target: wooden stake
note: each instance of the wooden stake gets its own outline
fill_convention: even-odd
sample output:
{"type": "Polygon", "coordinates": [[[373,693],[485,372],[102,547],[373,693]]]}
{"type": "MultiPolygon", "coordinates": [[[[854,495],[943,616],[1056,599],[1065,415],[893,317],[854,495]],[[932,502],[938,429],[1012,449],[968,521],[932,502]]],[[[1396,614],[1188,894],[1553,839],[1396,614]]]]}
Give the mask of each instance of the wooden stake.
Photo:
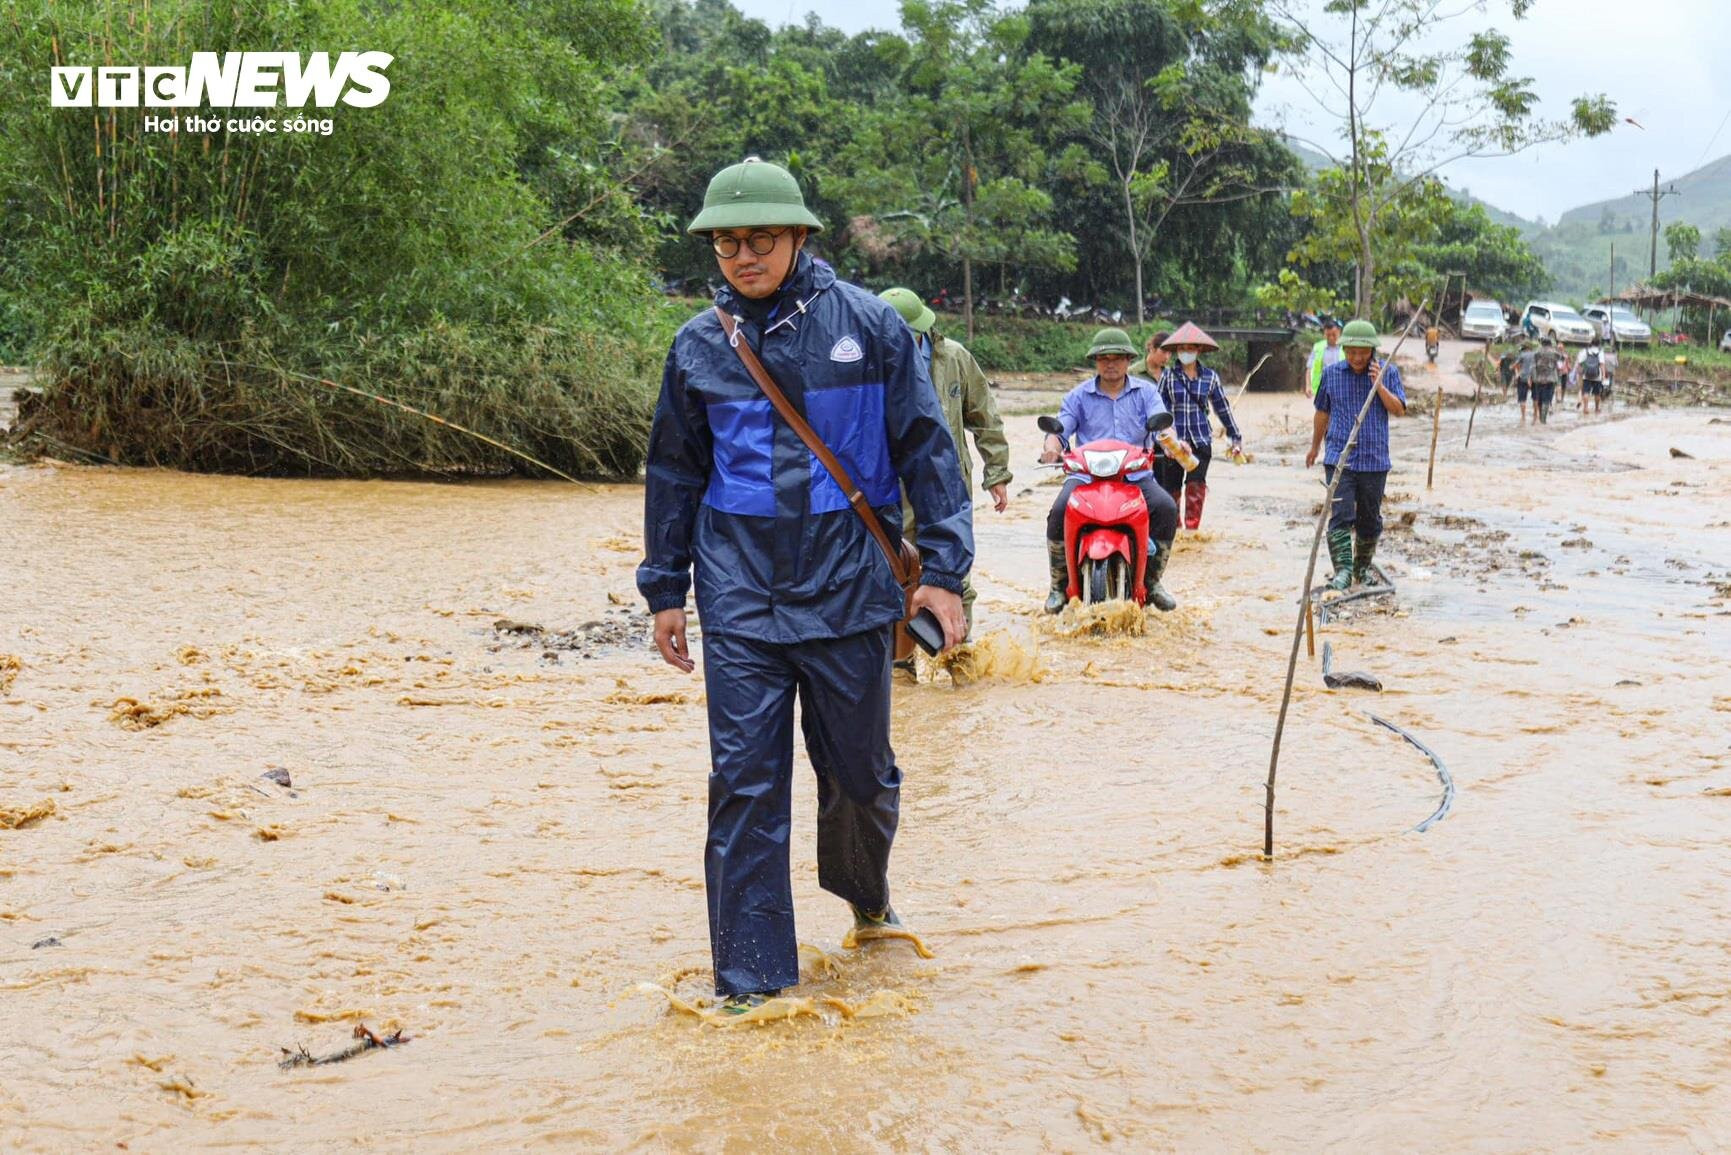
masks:
{"type": "Polygon", "coordinates": [[[1465,446],[1470,448],[1470,441],[1476,416],[1476,410],[1479,404],[1482,384],[1475,380],[1475,391],[1472,409],[1469,415],[1469,422],[1466,434],[1465,446]]]}
{"type": "Polygon", "coordinates": [[[1313,600],[1307,595],[1305,599],[1305,632],[1308,657],[1314,658],[1316,654],[1315,641],[1315,616],[1313,600]]]}
{"type": "Polygon", "coordinates": [[[1430,449],[1429,465],[1427,469],[1427,491],[1432,489],[1434,478],[1434,470],[1440,425],[1440,412],[1442,407],[1444,393],[1443,388],[1439,385],[1437,391],[1435,406],[1433,410],[1433,434],[1430,449]]]}

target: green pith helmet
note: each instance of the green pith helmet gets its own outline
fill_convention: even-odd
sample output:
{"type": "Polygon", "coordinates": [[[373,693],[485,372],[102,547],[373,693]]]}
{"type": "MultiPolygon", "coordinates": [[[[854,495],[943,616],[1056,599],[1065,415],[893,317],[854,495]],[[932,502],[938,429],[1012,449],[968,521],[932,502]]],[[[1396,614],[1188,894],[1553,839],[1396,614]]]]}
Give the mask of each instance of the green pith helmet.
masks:
{"type": "Polygon", "coordinates": [[[1129,337],[1121,328],[1101,328],[1093,336],[1091,345],[1086,357],[1091,360],[1101,355],[1120,354],[1134,358],[1142,352],[1131,344],[1129,337]]]}
{"type": "Polygon", "coordinates": [[[1375,327],[1367,320],[1355,319],[1345,325],[1338,343],[1343,348],[1362,347],[1374,350],[1378,347],[1378,334],[1375,327]]]}
{"type": "Polygon", "coordinates": [[[911,329],[918,333],[924,334],[929,332],[935,321],[935,313],[911,290],[904,287],[895,287],[886,290],[879,294],[880,298],[891,304],[911,329]]]}
{"type": "Polygon", "coordinates": [[[688,234],[738,228],[804,226],[815,232],[822,231],[823,225],[805,206],[802,192],[796,180],[785,168],[749,156],[745,161],[723,169],[712,178],[706,189],[703,208],[687,227],[688,234]]]}

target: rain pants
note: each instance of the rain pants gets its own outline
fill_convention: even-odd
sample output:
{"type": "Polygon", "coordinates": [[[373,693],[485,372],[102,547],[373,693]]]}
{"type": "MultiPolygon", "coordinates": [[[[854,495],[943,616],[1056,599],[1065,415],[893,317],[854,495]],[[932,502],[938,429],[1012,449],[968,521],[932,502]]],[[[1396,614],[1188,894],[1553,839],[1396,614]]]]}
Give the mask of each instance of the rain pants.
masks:
{"type": "MultiPolygon", "coordinates": [[[[832,478],[764,398],[709,310],[680,329],[667,358],[646,461],[645,557],[636,581],[652,612],[682,607],[694,580],[701,625],[712,756],[706,872],[717,993],[722,995],[779,989],[797,983],[797,956],[788,872],[793,706],[799,700],[808,755],[818,776],[820,884],[869,910],[887,904],[887,862],[896,824],[900,775],[888,740],[891,631],[903,614],[903,597],[879,548],[832,478]]],[[[901,535],[900,496],[905,490],[921,525],[922,582],[959,593],[972,562],[971,508],[952,436],[910,332],[892,307],[803,253],[789,282],[770,301],[748,302],[727,286],[717,298],[784,392],[846,466],[894,542],[901,535]]]]}

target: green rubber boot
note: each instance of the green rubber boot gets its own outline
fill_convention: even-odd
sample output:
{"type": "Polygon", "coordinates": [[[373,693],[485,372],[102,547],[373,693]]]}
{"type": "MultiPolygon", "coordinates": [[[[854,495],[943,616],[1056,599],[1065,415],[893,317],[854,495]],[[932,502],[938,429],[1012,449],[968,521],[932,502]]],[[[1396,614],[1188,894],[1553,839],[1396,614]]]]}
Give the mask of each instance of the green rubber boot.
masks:
{"type": "Polygon", "coordinates": [[[1148,559],[1145,575],[1148,602],[1161,612],[1169,612],[1175,609],[1177,605],[1176,599],[1161,585],[1161,579],[1170,559],[1173,543],[1169,541],[1161,542],[1153,542],[1153,550],[1148,559]]]}
{"type": "Polygon", "coordinates": [[[743,1015],[762,1006],[770,1000],[779,996],[780,991],[768,991],[732,995],[725,999],[717,1009],[717,1013],[730,1017],[743,1015]]]}
{"type": "Polygon", "coordinates": [[[1371,567],[1378,539],[1374,538],[1361,538],[1356,542],[1352,566],[1354,582],[1361,585],[1369,584],[1371,567]]]}
{"type": "Polygon", "coordinates": [[[1351,530],[1329,530],[1328,537],[1329,555],[1334,567],[1334,571],[1326,587],[1331,590],[1344,591],[1349,588],[1353,578],[1353,536],[1351,530]]]}
{"type": "Polygon", "coordinates": [[[1069,578],[1065,546],[1063,542],[1047,541],[1051,588],[1044,610],[1050,614],[1059,614],[1068,602],[1067,590],[1069,578]]]}

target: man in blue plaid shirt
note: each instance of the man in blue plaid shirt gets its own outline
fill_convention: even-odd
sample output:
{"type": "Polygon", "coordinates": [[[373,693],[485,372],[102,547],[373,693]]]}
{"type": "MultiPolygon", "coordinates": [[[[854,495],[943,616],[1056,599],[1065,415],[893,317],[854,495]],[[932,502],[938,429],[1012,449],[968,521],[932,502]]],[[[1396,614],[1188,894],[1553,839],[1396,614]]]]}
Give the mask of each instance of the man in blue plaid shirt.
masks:
{"type": "Polygon", "coordinates": [[[1167,365],[1156,383],[1164,404],[1174,416],[1174,434],[1190,445],[1199,463],[1187,475],[1181,464],[1162,455],[1155,462],[1155,473],[1160,486],[1179,503],[1179,491],[1183,489],[1183,523],[1188,530],[1198,530],[1207,492],[1207,476],[1212,454],[1212,427],[1209,415],[1210,406],[1220,418],[1235,453],[1242,451],[1242,437],[1217,372],[1200,364],[1198,358],[1204,352],[1218,349],[1217,343],[1196,325],[1187,322],[1163,342],[1165,348],[1175,354],[1177,363],[1167,365]]]}
{"type": "Polygon", "coordinates": [[[1306,459],[1306,468],[1313,466],[1326,441],[1324,460],[1326,478],[1332,484],[1337,467],[1344,472],[1336,489],[1328,533],[1329,553],[1335,569],[1327,587],[1342,591],[1367,576],[1382,528],[1381,507],[1390,465],[1388,416],[1403,416],[1407,409],[1398,367],[1375,358],[1378,336],[1371,322],[1355,319],[1345,327],[1340,343],[1344,351],[1343,360],[1325,368],[1314,400],[1313,442],[1306,459]],[[1348,438],[1360,412],[1373,390],[1377,400],[1370,405],[1351,454],[1342,462],[1348,438]]]}

